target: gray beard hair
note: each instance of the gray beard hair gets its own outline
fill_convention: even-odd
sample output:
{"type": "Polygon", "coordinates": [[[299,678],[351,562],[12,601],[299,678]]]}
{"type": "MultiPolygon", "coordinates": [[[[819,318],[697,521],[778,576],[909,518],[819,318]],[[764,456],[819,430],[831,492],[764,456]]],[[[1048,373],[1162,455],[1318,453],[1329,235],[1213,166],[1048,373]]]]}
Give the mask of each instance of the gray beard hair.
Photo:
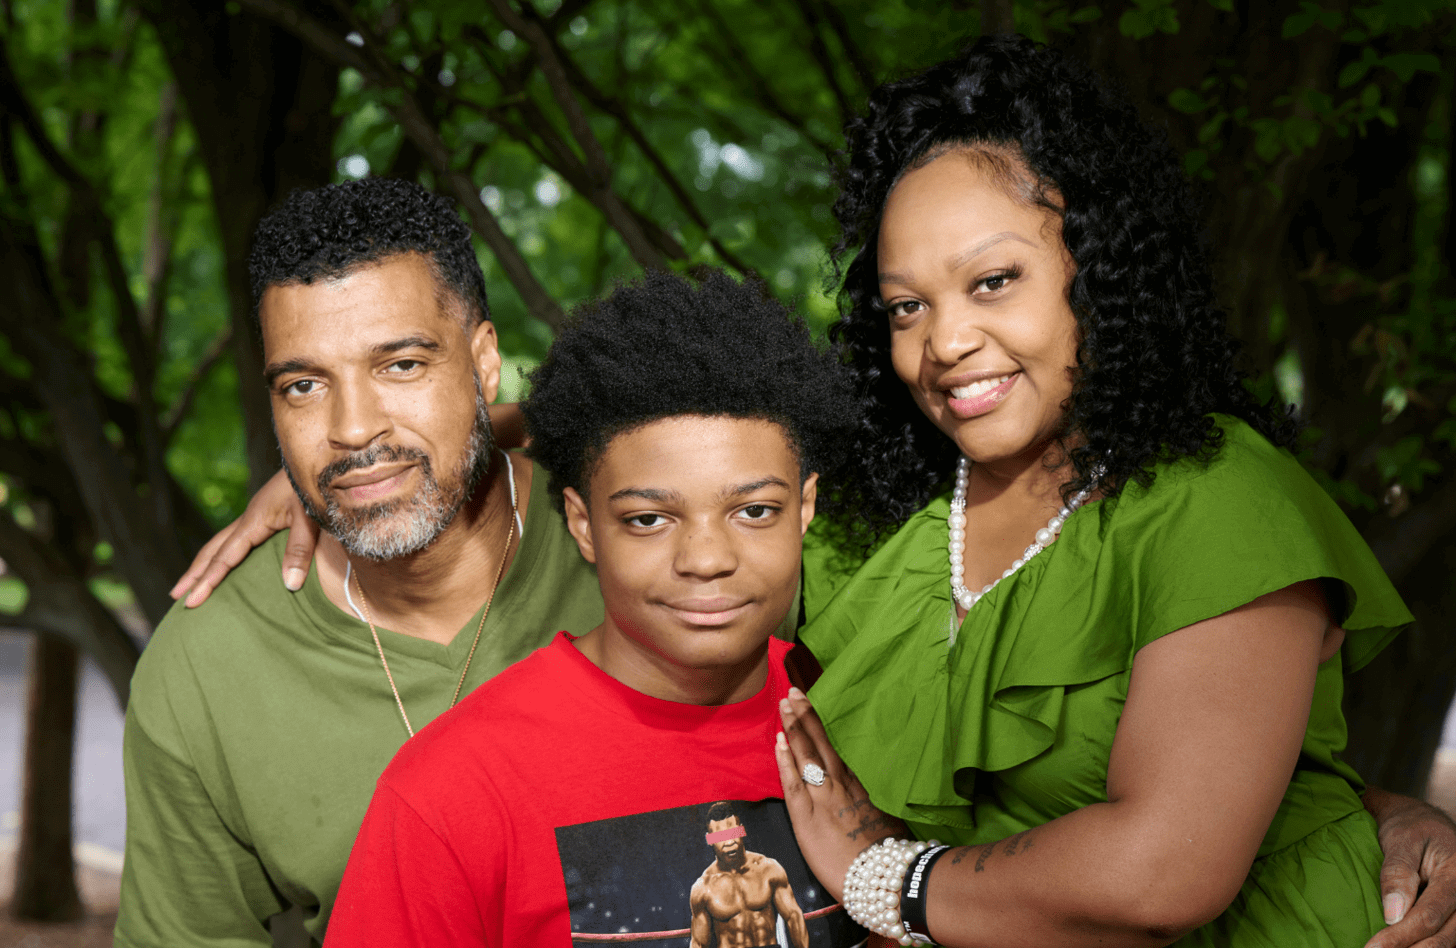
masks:
{"type": "Polygon", "coordinates": [[[325,507],[320,512],[301,488],[285,461],[284,469],[307,514],[338,540],[349,555],[379,563],[425,551],[447,528],[487,474],[494,448],[493,434],[478,376],[476,380],[476,416],[466,448],[451,477],[443,484],[435,477],[430,457],[418,449],[385,444],[374,445],[333,462],[321,471],[316,483],[325,507]],[[357,508],[343,509],[329,484],[349,471],[368,467],[382,461],[418,461],[422,483],[420,489],[410,497],[357,508]]]}

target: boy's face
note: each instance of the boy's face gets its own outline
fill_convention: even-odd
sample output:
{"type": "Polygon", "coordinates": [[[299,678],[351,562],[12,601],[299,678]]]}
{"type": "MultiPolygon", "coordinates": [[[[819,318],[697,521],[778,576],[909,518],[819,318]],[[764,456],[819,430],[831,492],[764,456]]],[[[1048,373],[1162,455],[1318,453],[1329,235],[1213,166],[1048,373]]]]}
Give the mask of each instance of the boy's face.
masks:
{"type": "Polygon", "coordinates": [[[803,535],[813,517],[817,474],[800,484],[800,465],[782,426],[772,422],[721,417],[683,416],[657,421],[613,438],[590,476],[590,508],[573,489],[566,489],[567,523],[585,558],[596,564],[606,613],[599,644],[617,656],[603,669],[638,690],[664,697],[662,684],[690,680],[703,685],[716,673],[728,681],[763,660],[768,638],[791,608],[797,587],[803,535]]]}

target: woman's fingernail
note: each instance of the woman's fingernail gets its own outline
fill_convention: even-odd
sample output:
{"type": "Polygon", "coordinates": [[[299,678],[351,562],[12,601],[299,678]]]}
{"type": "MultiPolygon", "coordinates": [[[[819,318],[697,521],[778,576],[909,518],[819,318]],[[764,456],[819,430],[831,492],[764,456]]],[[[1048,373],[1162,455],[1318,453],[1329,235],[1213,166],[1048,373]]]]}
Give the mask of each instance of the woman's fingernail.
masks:
{"type": "Polygon", "coordinates": [[[797,698],[802,699],[806,697],[803,691],[802,691],[796,687],[791,686],[788,693],[791,698],[797,698]]]}
{"type": "Polygon", "coordinates": [[[285,571],[284,578],[285,586],[291,591],[297,592],[303,586],[306,576],[305,572],[301,568],[294,567],[285,571]]]}
{"type": "Polygon", "coordinates": [[[776,733],[775,746],[777,750],[787,750],[787,745],[786,738],[783,732],[781,731],[776,733]]]}
{"type": "Polygon", "coordinates": [[[1398,893],[1389,893],[1383,899],[1384,918],[1387,925],[1392,925],[1398,922],[1403,918],[1406,911],[1405,897],[1398,893]]]}

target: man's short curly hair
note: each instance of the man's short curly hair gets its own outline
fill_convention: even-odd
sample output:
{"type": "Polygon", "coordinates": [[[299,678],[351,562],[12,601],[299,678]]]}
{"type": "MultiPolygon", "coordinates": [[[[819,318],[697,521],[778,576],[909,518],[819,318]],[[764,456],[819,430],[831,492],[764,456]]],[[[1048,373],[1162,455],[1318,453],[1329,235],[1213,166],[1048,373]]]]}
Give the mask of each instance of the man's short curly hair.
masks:
{"type": "Polygon", "coordinates": [[[841,464],[845,441],[855,427],[859,409],[850,374],[836,350],[816,345],[804,323],[774,299],[760,281],[738,282],[722,272],[710,271],[698,283],[669,273],[650,272],[635,283],[621,285],[607,298],[580,306],[531,377],[531,393],[521,407],[531,439],[530,454],[550,472],[550,491],[559,509],[567,486],[587,498],[590,474],[614,437],[658,419],[688,415],[762,419],[781,424],[798,456],[803,477],[814,471],[829,479],[841,464]]]}
{"type": "Polygon", "coordinates": [[[1068,495],[1087,486],[1097,465],[1103,466],[1102,490],[1114,497],[1129,479],[1149,484],[1152,462],[1184,456],[1210,457],[1222,440],[1208,413],[1238,415],[1279,445],[1292,443],[1295,428],[1285,409],[1260,404],[1247,392],[1213,287],[1199,212],[1167,136],[1142,122],[1130,102],[1109,90],[1085,68],[1020,36],[985,37],[957,57],[874,90],[866,111],[846,125],[847,159],[837,170],[841,194],[833,210],[842,230],[833,257],[843,268],[842,317],[830,335],[847,346],[869,404],[844,483],[850,509],[881,531],[902,522],[945,486],[953,470],[958,447],[927,420],[891,367],[888,323],[878,296],[877,244],[880,218],[892,187],[905,173],[950,150],[967,149],[1010,193],[1060,216],[1061,236],[1077,267],[1067,292],[1080,334],[1073,393],[1065,407],[1063,433],[1084,439],[1069,451],[1076,475],[1064,488],[1068,495]]]}
{"type": "Polygon", "coordinates": [[[467,328],[489,318],[484,279],[471,242],[471,233],[447,198],[429,192],[415,182],[388,178],[368,178],[307,190],[294,191],[259,223],[248,262],[255,316],[264,291],[270,286],[300,284],[342,276],[360,267],[400,253],[419,253],[429,259],[438,287],[452,298],[441,301],[449,309],[463,307],[462,317],[467,328]]]}

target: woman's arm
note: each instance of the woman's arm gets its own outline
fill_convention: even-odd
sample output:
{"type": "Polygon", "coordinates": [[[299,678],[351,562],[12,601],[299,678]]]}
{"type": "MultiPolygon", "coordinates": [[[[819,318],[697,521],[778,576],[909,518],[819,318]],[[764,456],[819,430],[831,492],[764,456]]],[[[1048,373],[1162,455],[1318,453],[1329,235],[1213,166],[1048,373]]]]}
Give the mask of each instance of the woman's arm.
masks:
{"type": "MultiPolygon", "coordinates": [[[[319,527],[305,512],[284,471],[280,470],[253,496],[243,514],[207,542],[169,593],[174,600],[186,595],[186,605],[190,608],[200,605],[229,572],[241,563],[252,550],[283,529],[291,529],[281,568],[284,585],[293,592],[299,590],[306,579],[318,539],[319,527]]],[[[505,450],[525,447],[529,443],[519,405],[514,402],[488,406],[495,445],[505,450]]]]}
{"type": "MultiPolygon", "coordinates": [[[[934,866],[927,884],[927,917],[932,938],[951,948],[998,945],[1163,946],[1222,913],[1239,891],[1289,783],[1306,728],[1322,646],[1332,628],[1318,584],[1301,583],[1262,597],[1243,607],[1165,636],[1142,649],[1134,661],[1127,700],[1113,744],[1107,782],[1108,802],[1083,808],[1031,830],[984,846],[952,850],[934,866]]],[[[864,845],[854,835],[864,814],[830,797],[838,779],[817,788],[788,786],[805,758],[818,752],[822,733],[803,699],[786,725],[790,748],[780,751],[780,770],[800,846],[818,877],[838,896],[849,861],[864,845]]]]}

